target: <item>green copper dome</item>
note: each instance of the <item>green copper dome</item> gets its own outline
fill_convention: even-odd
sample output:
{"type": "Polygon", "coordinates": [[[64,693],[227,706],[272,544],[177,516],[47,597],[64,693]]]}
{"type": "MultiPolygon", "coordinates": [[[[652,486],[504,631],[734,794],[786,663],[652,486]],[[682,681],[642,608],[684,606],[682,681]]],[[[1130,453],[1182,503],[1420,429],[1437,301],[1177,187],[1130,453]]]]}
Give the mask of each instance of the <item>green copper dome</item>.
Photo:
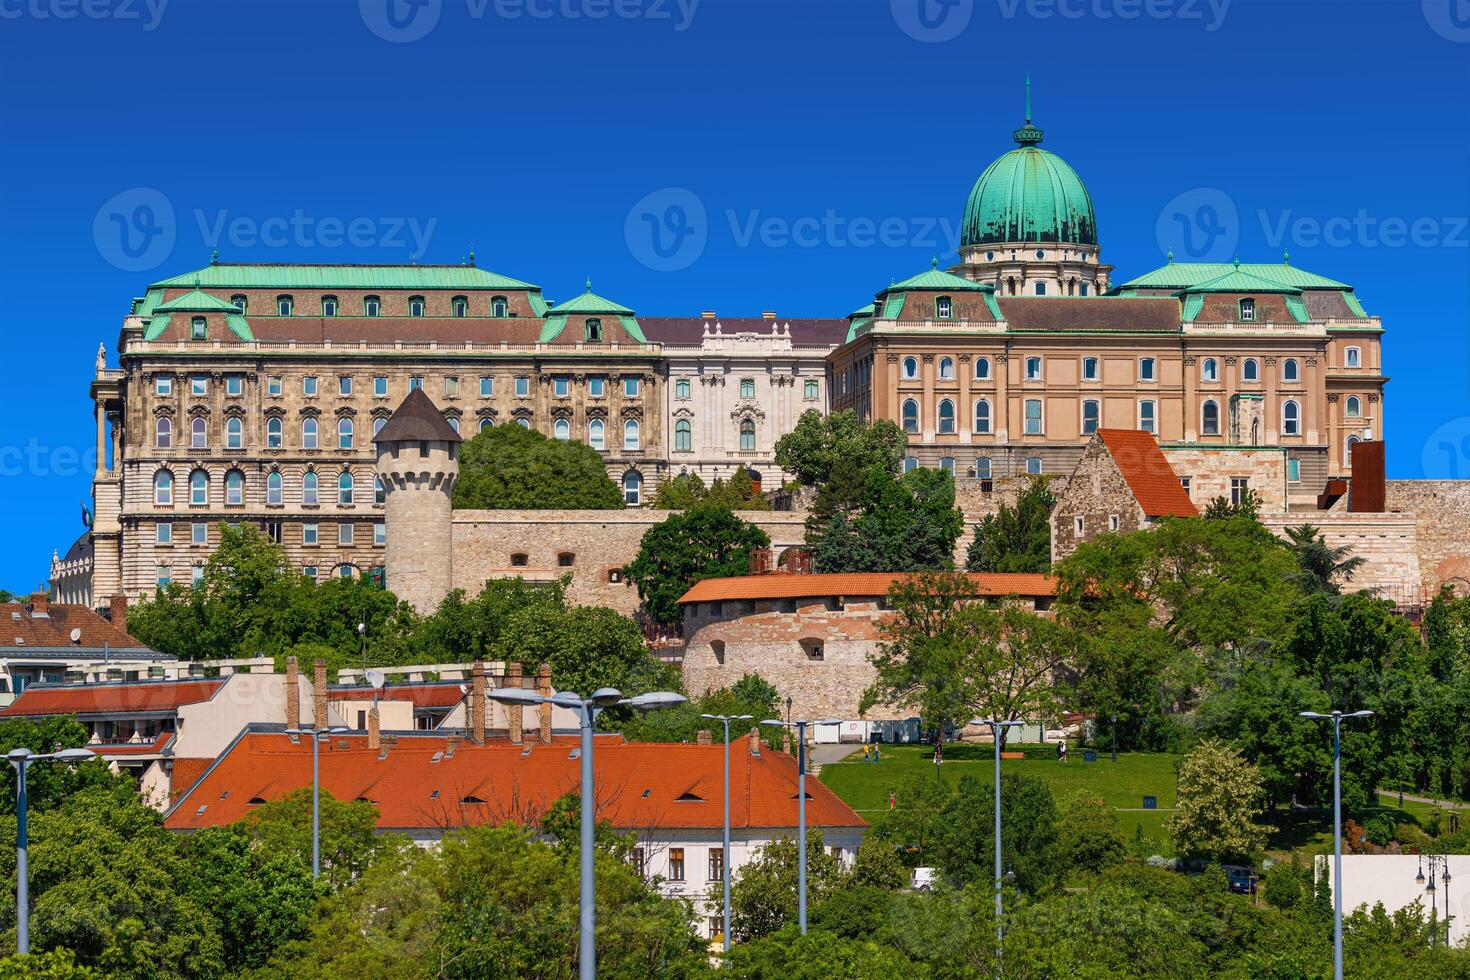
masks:
{"type": "Polygon", "coordinates": [[[1038,147],[1044,133],[1031,124],[1028,112],[1027,124],[1013,133],[1018,146],[989,165],[971,190],[964,217],[962,245],[971,246],[1016,242],[1097,246],[1096,220],[1091,198],[1077,173],[1061,158],[1038,147]]]}

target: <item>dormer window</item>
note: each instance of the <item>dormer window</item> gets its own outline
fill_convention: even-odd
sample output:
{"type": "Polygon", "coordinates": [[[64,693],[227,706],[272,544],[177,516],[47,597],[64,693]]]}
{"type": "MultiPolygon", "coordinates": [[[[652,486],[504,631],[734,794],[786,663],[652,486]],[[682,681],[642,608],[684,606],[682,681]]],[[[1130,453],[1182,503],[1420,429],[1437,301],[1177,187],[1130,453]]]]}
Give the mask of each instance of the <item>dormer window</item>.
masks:
{"type": "Polygon", "coordinates": [[[951,319],[953,311],[952,297],[946,296],[939,296],[935,302],[935,314],[937,319],[951,319]]]}
{"type": "Polygon", "coordinates": [[[338,298],[332,295],[322,296],[322,317],[335,317],[338,312],[338,298]]]}
{"type": "Polygon", "coordinates": [[[1240,300],[1240,320],[1243,322],[1253,322],[1256,318],[1256,301],[1251,298],[1245,298],[1240,300]]]}
{"type": "Polygon", "coordinates": [[[205,317],[200,316],[198,317],[193,317],[191,323],[191,340],[203,341],[207,339],[207,322],[205,317]]]}
{"type": "Polygon", "coordinates": [[[585,341],[592,343],[597,343],[602,341],[603,337],[601,320],[596,318],[586,320],[585,329],[585,341]]]}
{"type": "Polygon", "coordinates": [[[423,296],[413,296],[409,298],[409,317],[423,317],[425,314],[425,301],[423,296]]]}
{"type": "Polygon", "coordinates": [[[294,303],[293,297],[289,295],[281,295],[277,297],[277,310],[278,316],[285,317],[293,315],[294,303]]]}
{"type": "Polygon", "coordinates": [[[491,316],[499,318],[508,316],[508,301],[506,297],[502,296],[494,296],[491,301],[491,316]]]}
{"type": "Polygon", "coordinates": [[[1040,281],[1035,284],[1035,295],[1040,296],[1044,296],[1047,294],[1046,283],[1040,281]]]}
{"type": "Polygon", "coordinates": [[[1361,352],[1359,347],[1348,347],[1345,351],[1345,366],[1349,368],[1359,368],[1361,365],[1361,352]]]}
{"type": "Polygon", "coordinates": [[[248,299],[246,295],[242,294],[236,294],[231,297],[231,303],[242,313],[246,312],[248,305],[248,299]]]}
{"type": "Polygon", "coordinates": [[[376,317],[380,316],[381,310],[381,300],[379,296],[372,295],[364,297],[364,316],[369,317],[376,317]]]}
{"type": "Polygon", "coordinates": [[[452,301],[452,306],[453,316],[457,318],[465,318],[468,314],[468,298],[465,296],[455,296],[452,301]]]}

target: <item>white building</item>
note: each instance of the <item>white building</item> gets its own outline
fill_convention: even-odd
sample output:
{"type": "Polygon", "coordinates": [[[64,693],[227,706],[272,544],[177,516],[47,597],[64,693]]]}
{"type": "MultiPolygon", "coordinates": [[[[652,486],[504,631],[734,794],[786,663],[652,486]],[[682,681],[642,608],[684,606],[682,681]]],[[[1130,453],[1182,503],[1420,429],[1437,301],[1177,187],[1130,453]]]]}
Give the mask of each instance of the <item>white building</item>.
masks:
{"type": "MultiPolygon", "coordinates": [[[[1387,912],[1392,913],[1416,903],[1420,904],[1427,919],[1432,908],[1437,909],[1440,922],[1449,916],[1451,944],[1465,943],[1470,931],[1470,855],[1453,855],[1435,859],[1435,879],[1432,891],[1429,886],[1430,860],[1424,855],[1344,855],[1343,860],[1343,908],[1345,916],[1360,907],[1370,908],[1381,903],[1387,912]],[[1443,877],[1446,870],[1450,873],[1448,881],[1443,877]]],[[[1317,872],[1332,881],[1332,857],[1325,855],[1317,858],[1317,872]]]]}

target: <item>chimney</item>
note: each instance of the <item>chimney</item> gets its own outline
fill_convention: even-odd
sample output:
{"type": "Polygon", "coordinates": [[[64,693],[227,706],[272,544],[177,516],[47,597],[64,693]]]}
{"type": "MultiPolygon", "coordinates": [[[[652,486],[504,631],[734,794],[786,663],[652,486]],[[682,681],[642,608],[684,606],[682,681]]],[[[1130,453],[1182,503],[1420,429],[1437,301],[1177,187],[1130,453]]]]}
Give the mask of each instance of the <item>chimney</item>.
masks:
{"type": "Polygon", "coordinates": [[[478,745],[484,744],[485,738],[487,697],[485,667],[483,661],[475,661],[472,667],[472,683],[469,726],[471,740],[478,745]]]}
{"type": "Polygon", "coordinates": [[[375,702],[368,714],[367,745],[369,749],[377,749],[381,747],[380,718],[378,706],[375,702]]]}
{"type": "MultiPolygon", "coordinates": [[[[511,743],[519,745],[523,742],[523,708],[518,705],[506,705],[507,723],[508,736],[511,743]]],[[[507,688],[518,689],[523,687],[521,665],[517,662],[507,663],[507,688]]]]}
{"type": "Polygon", "coordinates": [[[296,656],[288,656],[286,662],[285,701],[285,722],[287,728],[300,728],[299,674],[296,656]]]}
{"type": "Polygon", "coordinates": [[[44,592],[36,592],[29,597],[28,601],[31,607],[32,615],[44,614],[49,616],[49,600],[48,595],[44,592]]]}
{"type": "Polygon", "coordinates": [[[778,317],[776,311],[763,311],[762,316],[763,320],[774,320],[778,317]]]}
{"type": "Polygon", "coordinates": [[[749,742],[750,755],[755,758],[761,757],[761,748],[760,731],[757,726],[753,726],[750,731],[749,742]]]}
{"type": "MultiPolygon", "coordinates": [[[[549,703],[543,703],[539,706],[540,740],[543,744],[552,742],[552,728],[553,706],[549,703]]],[[[543,663],[540,668],[538,674],[537,692],[548,699],[553,693],[551,682],[551,665],[543,663]]]]}
{"type": "Polygon", "coordinates": [[[696,744],[701,745],[712,745],[712,734],[710,730],[699,730],[696,735],[696,744]]]}
{"type": "Polygon", "coordinates": [[[793,747],[790,729],[783,729],[782,738],[782,751],[791,756],[793,747]]]}
{"type": "Polygon", "coordinates": [[[703,320],[713,320],[717,318],[717,314],[716,311],[711,310],[707,310],[700,313],[703,320]]]}
{"type": "Polygon", "coordinates": [[[123,633],[127,633],[127,597],[121,593],[111,597],[110,602],[111,621],[116,628],[123,633]]]}
{"type": "Polygon", "coordinates": [[[314,666],[313,701],[314,726],[318,731],[325,730],[328,726],[327,695],[327,672],[325,660],[317,659],[314,666]]]}
{"type": "Polygon", "coordinates": [[[452,734],[446,737],[446,746],[444,754],[444,758],[452,758],[459,745],[461,740],[459,735],[452,734]]]}

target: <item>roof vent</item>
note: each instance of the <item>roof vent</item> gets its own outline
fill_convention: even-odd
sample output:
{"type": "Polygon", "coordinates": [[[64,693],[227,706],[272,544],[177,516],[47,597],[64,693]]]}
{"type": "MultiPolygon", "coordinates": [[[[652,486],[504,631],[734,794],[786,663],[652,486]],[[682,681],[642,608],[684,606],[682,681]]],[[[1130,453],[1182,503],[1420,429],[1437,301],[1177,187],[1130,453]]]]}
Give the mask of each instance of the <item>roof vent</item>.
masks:
{"type": "Polygon", "coordinates": [[[430,763],[436,763],[440,761],[443,757],[443,753],[440,751],[435,751],[430,760],[429,759],[430,763]]]}
{"type": "Polygon", "coordinates": [[[25,646],[25,641],[23,637],[17,636],[15,638],[15,646],[25,646]]]}
{"type": "Polygon", "coordinates": [[[528,757],[532,752],[532,746],[526,745],[521,753],[522,757],[528,757]]]}
{"type": "Polygon", "coordinates": [[[196,815],[200,815],[204,814],[207,808],[207,804],[201,804],[196,811],[196,815]]]}
{"type": "Polygon", "coordinates": [[[645,799],[649,798],[651,792],[651,788],[646,788],[641,795],[641,798],[645,799]]]}
{"type": "Polygon", "coordinates": [[[573,748],[570,752],[568,758],[574,760],[580,758],[581,754],[580,748],[573,748]]]}
{"type": "Polygon", "coordinates": [[[440,789],[434,789],[430,795],[430,800],[438,799],[440,795],[440,789]]]}
{"type": "Polygon", "coordinates": [[[219,799],[222,800],[228,799],[230,792],[229,790],[225,790],[220,793],[219,799]]]}
{"type": "Polygon", "coordinates": [[[461,804],[474,805],[484,805],[486,801],[474,795],[468,795],[461,799],[461,804]]]}
{"type": "Polygon", "coordinates": [[[705,799],[690,791],[688,791],[676,798],[676,802],[703,802],[705,799]]]}
{"type": "Polygon", "coordinates": [[[256,796],[247,801],[247,805],[254,806],[262,805],[266,802],[263,798],[256,796]]]}

